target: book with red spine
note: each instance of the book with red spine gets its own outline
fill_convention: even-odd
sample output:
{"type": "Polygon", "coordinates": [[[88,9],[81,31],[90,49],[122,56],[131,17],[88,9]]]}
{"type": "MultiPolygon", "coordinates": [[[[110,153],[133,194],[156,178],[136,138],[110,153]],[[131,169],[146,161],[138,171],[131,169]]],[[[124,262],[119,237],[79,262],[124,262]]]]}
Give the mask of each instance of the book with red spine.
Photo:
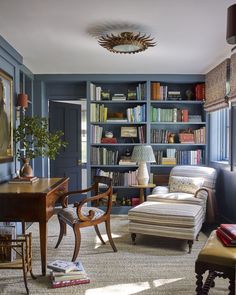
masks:
{"type": "Polygon", "coordinates": [[[86,279],[78,279],[70,280],[60,281],[56,282],[52,280],[51,283],[52,281],[52,288],[57,288],[70,286],[75,285],[90,283],[90,279],[88,278],[84,278],[86,279]]]}
{"type": "Polygon", "coordinates": [[[236,247],[236,245],[229,242],[228,241],[222,233],[221,233],[217,228],[216,233],[217,236],[224,246],[229,247],[236,247]]]}
{"type": "Polygon", "coordinates": [[[232,239],[236,239],[236,224],[221,224],[220,227],[223,231],[227,233],[232,239]]]}
{"type": "Polygon", "coordinates": [[[182,112],[182,122],[188,122],[188,109],[183,109],[182,112]]]}
{"type": "Polygon", "coordinates": [[[218,226],[217,230],[220,234],[220,235],[224,237],[224,239],[228,242],[226,243],[231,244],[235,246],[236,246],[236,239],[234,239],[230,236],[223,230],[219,227],[218,226]]]}

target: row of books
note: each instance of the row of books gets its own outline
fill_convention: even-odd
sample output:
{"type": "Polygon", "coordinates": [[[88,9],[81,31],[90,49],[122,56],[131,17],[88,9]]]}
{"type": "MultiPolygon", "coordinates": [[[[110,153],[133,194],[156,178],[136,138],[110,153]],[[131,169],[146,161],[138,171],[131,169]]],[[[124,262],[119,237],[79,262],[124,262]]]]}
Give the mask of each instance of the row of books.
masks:
{"type": "Polygon", "coordinates": [[[192,131],[192,133],[184,133],[174,134],[174,138],[174,142],[169,142],[169,137],[171,133],[173,136],[172,132],[166,129],[152,129],[151,132],[151,142],[154,143],[180,143],[201,144],[205,144],[206,142],[206,129],[207,128],[203,127],[192,131]]]}
{"type": "Polygon", "coordinates": [[[127,186],[134,185],[138,184],[137,179],[137,170],[133,171],[123,172],[103,171],[102,169],[96,169],[96,175],[102,176],[106,176],[112,178],[113,187],[114,186],[127,186]]]}
{"type": "Polygon", "coordinates": [[[85,271],[84,267],[80,261],[76,262],[70,262],[62,260],[55,260],[47,265],[47,266],[50,270],[50,277],[51,283],[53,288],[57,288],[75,285],[87,283],[91,282],[90,281],[90,279],[85,271]]]}
{"type": "Polygon", "coordinates": [[[146,118],[146,105],[139,105],[133,108],[128,108],[126,112],[127,112],[127,122],[145,122],[146,118]]]}
{"type": "Polygon", "coordinates": [[[139,105],[133,108],[129,108],[126,110],[126,114],[122,114],[124,115],[120,117],[113,117],[111,112],[110,117],[108,113],[108,108],[103,104],[99,105],[94,103],[90,105],[90,114],[91,122],[141,122],[145,122],[146,118],[146,105],[139,105]]]}
{"type": "Polygon", "coordinates": [[[156,108],[152,106],[151,106],[150,110],[150,114],[151,122],[189,122],[189,117],[188,119],[189,113],[188,109],[180,109],[174,108],[172,109],[156,108]]]}
{"type": "MultiPolygon", "coordinates": [[[[168,86],[166,85],[161,85],[161,83],[159,82],[152,82],[151,85],[151,99],[154,100],[170,100],[174,99],[179,100],[177,99],[182,99],[181,94],[182,94],[180,90],[168,90],[168,86]]],[[[198,83],[200,84],[196,84],[194,88],[194,91],[190,90],[187,91],[191,91],[191,99],[195,97],[196,100],[204,100],[205,98],[205,83],[198,83]]],[[[185,90],[184,97],[187,96],[186,92],[185,90]]]]}
{"type": "Polygon", "coordinates": [[[187,150],[181,151],[173,149],[172,148],[173,151],[171,153],[171,157],[168,157],[167,152],[162,150],[155,151],[154,153],[156,161],[156,164],[161,165],[177,165],[175,164],[182,165],[200,165],[204,163],[205,153],[205,151],[200,149],[194,150],[187,150]]]}
{"type": "Polygon", "coordinates": [[[114,165],[118,164],[118,150],[114,151],[103,147],[91,147],[91,164],[94,165],[114,165]]]}
{"type": "Polygon", "coordinates": [[[231,247],[236,247],[236,224],[219,224],[221,225],[217,228],[216,233],[218,237],[224,246],[231,247]]]}

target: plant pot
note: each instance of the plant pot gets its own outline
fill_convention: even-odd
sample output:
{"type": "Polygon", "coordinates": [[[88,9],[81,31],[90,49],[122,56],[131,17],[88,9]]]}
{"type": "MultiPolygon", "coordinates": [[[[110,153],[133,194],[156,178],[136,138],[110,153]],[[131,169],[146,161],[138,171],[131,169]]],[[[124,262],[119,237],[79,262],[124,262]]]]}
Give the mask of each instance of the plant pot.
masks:
{"type": "Polygon", "coordinates": [[[26,158],[22,158],[23,166],[21,167],[20,174],[21,177],[33,177],[33,172],[32,168],[29,163],[30,161],[30,160],[26,158]]]}

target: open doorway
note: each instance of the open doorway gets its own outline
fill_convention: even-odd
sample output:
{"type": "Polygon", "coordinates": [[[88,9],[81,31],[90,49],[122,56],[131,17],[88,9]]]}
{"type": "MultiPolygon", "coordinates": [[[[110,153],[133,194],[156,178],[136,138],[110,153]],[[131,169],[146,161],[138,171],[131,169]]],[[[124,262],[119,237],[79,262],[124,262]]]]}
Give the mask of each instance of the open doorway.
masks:
{"type": "Polygon", "coordinates": [[[50,161],[50,177],[70,177],[69,186],[69,190],[75,190],[83,188],[87,186],[87,171],[86,167],[87,161],[87,121],[86,123],[87,115],[87,102],[75,100],[71,101],[58,101],[51,100],[49,103],[49,116],[50,120],[49,126],[51,131],[61,129],[64,133],[64,140],[68,142],[68,146],[60,153],[56,159],[50,161]]]}

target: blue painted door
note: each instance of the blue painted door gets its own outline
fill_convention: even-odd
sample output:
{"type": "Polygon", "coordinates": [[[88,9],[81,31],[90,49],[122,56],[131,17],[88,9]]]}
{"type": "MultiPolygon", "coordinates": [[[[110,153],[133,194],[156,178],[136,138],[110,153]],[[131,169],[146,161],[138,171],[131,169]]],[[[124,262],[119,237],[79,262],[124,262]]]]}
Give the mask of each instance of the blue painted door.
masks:
{"type": "Polygon", "coordinates": [[[82,180],[81,173],[81,110],[81,106],[76,104],[51,101],[49,103],[49,127],[51,132],[58,130],[62,130],[64,133],[64,140],[68,143],[67,147],[62,149],[60,153],[55,160],[50,160],[50,177],[69,177],[69,190],[74,190],[81,189],[82,180]]]}

